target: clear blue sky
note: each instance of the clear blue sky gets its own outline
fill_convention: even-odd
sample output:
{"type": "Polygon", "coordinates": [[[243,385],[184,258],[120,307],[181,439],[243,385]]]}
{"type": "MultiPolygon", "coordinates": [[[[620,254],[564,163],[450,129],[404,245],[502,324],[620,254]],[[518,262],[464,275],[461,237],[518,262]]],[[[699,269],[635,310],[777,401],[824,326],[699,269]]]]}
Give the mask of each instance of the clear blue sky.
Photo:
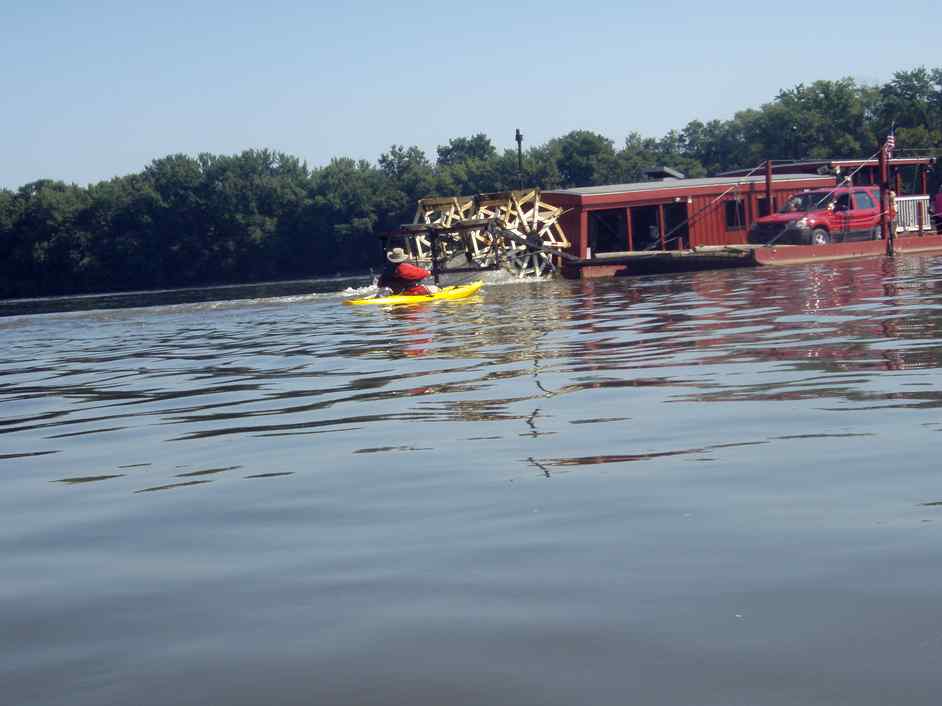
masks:
{"type": "Polygon", "coordinates": [[[264,146],[296,155],[317,167],[340,155],[375,161],[391,144],[418,145],[432,158],[436,147],[455,137],[485,132],[500,149],[513,146],[514,129],[522,129],[528,147],[577,129],[595,130],[621,144],[631,130],[657,137],[692,120],[729,119],[737,110],[758,106],[799,83],[850,76],[864,83],[884,83],[896,70],[941,66],[939,47],[942,12],[929,0],[890,4],[868,0],[849,3],[662,2],[547,2],[522,5],[491,1],[386,3],[358,0],[319,6],[297,0],[261,2],[164,2],[152,9],[125,2],[35,2],[5,3],[0,11],[0,116],[0,187],[13,188],[41,177],[83,184],[141,170],[152,159],[172,153],[231,153],[264,146]]]}

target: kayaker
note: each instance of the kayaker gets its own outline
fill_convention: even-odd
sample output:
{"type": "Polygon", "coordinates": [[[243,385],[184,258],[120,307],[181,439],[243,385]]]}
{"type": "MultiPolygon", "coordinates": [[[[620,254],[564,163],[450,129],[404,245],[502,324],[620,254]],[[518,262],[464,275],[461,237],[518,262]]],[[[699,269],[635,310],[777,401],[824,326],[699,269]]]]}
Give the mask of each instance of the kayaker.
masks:
{"type": "Polygon", "coordinates": [[[390,289],[393,294],[418,295],[429,295],[438,291],[438,286],[421,284],[421,280],[431,275],[430,271],[407,262],[408,256],[402,247],[397,247],[390,250],[387,254],[388,262],[378,280],[377,287],[390,289]]]}

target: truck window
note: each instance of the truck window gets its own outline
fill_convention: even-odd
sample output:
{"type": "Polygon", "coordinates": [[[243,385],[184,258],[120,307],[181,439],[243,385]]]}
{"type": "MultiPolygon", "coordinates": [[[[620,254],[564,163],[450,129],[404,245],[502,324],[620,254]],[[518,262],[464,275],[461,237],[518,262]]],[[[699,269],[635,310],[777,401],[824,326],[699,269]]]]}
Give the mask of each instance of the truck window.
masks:
{"type": "Polygon", "coordinates": [[[876,207],[871,196],[865,192],[859,191],[854,193],[854,205],[855,209],[874,209],[876,207]]]}
{"type": "Polygon", "coordinates": [[[794,195],[788,199],[779,212],[783,213],[802,212],[826,209],[833,200],[833,196],[825,191],[820,191],[810,192],[810,191],[794,195]]]}

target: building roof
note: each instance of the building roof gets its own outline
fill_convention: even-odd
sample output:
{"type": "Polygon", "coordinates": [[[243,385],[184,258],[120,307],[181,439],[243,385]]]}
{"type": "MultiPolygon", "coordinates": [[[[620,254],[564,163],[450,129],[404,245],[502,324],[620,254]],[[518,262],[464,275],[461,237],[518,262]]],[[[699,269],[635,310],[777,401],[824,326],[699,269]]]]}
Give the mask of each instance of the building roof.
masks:
{"type": "MultiPolygon", "coordinates": [[[[756,176],[691,178],[687,179],[671,179],[623,184],[607,185],[543,191],[542,194],[557,194],[577,196],[600,196],[639,192],[653,192],[663,190],[689,189],[708,187],[724,187],[749,184],[760,184],[765,182],[765,175],[756,176]]],[[[795,181],[822,180],[833,182],[833,176],[816,174],[776,174],[773,178],[773,183],[779,183],[795,181]]]]}

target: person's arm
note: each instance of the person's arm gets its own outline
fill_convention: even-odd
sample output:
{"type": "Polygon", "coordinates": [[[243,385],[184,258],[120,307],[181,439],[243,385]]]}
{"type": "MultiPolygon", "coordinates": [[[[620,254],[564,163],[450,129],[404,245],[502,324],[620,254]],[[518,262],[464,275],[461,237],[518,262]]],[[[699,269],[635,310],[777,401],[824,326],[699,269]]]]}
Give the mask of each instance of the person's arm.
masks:
{"type": "Polygon", "coordinates": [[[431,273],[423,268],[407,263],[400,263],[397,268],[397,275],[403,279],[413,281],[418,281],[431,275],[431,273]]]}

